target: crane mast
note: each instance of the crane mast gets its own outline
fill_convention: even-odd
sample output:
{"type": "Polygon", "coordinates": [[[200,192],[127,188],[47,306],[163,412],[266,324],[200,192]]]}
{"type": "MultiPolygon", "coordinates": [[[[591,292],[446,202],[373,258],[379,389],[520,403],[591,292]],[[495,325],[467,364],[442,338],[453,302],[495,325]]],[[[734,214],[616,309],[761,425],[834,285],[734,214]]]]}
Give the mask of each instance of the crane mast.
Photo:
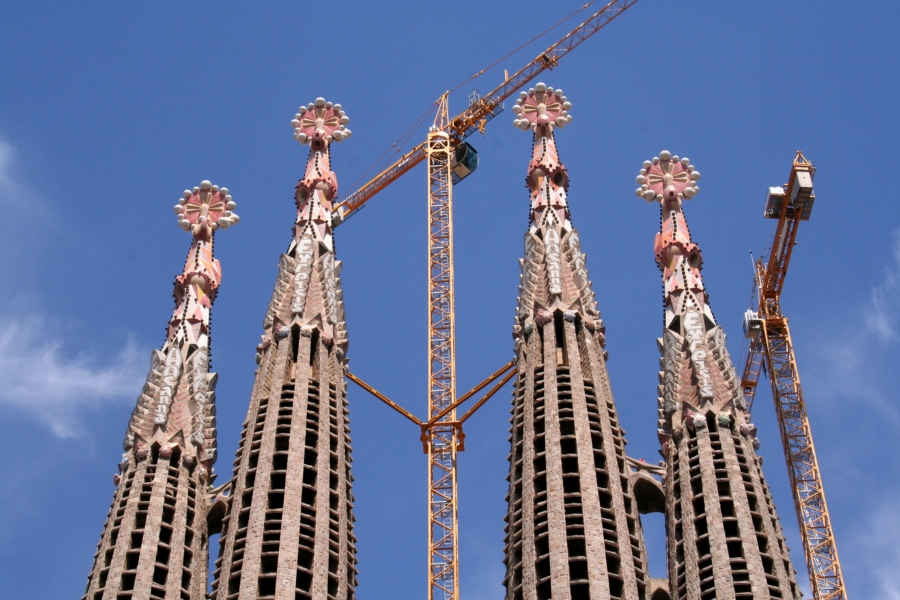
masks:
{"type": "Polygon", "coordinates": [[[429,467],[429,516],[428,535],[429,557],[428,600],[458,600],[458,568],[456,464],[457,444],[455,408],[445,412],[456,400],[455,330],[451,166],[452,147],[449,134],[445,130],[448,118],[448,93],[439,100],[436,118],[425,143],[428,176],[429,338],[429,363],[428,418],[439,418],[425,433],[429,467]]]}
{"type": "Polygon", "coordinates": [[[767,367],[777,414],[814,600],[846,600],[847,596],[815,450],[787,318],[782,313],[780,299],[800,221],[809,219],[815,198],[812,183],[816,168],[798,151],[792,165],[789,181],[786,186],[769,188],[764,217],[779,219],[767,265],[761,257],[754,265],[758,298],[758,313],[748,309],[744,319],[744,333],[751,340],[742,380],[742,390],[749,409],[752,405],[760,375],[767,367]]]}

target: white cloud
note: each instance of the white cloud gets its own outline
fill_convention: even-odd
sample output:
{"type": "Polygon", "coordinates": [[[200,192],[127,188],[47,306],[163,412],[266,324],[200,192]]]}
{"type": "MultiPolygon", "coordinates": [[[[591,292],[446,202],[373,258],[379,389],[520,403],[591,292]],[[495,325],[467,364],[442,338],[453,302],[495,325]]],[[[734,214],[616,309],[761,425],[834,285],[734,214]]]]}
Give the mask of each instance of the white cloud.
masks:
{"type": "Polygon", "coordinates": [[[831,504],[833,521],[840,532],[837,543],[841,555],[846,584],[853,596],[889,600],[900,600],[900,520],[895,499],[900,493],[893,461],[898,445],[894,432],[900,423],[900,406],[897,402],[896,381],[896,357],[900,343],[900,234],[900,228],[893,233],[891,250],[883,279],[871,288],[868,298],[844,315],[830,315],[831,327],[820,330],[818,342],[809,347],[809,377],[804,379],[808,401],[827,401],[817,406],[818,422],[842,450],[828,452],[829,437],[816,440],[821,443],[819,457],[830,455],[830,478],[826,477],[826,488],[831,504]]]}
{"type": "Polygon", "coordinates": [[[54,434],[62,438],[79,436],[84,432],[83,421],[84,413],[109,403],[127,400],[134,401],[140,392],[147,367],[134,344],[129,340],[113,359],[105,361],[82,355],[67,355],[62,340],[43,316],[38,313],[0,318],[0,407],[24,412],[36,417],[50,427],[54,434]]]}
{"type": "Polygon", "coordinates": [[[876,410],[895,424],[900,423],[900,407],[895,400],[895,390],[891,382],[894,368],[890,359],[900,338],[897,315],[900,310],[900,228],[893,235],[892,253],[883,280],[872,288],[870,297],[858,312],[845,319],[835,318],[831,322],[838,324],[838,330],[828,330],[828,336],[813,347],[811,388],[816,396],[842,402],[852,398],[876,410]]]}
{"type": "Polygon", "coordinates": [[[0,139],[0,189],[8,192],[10,187],[12,186],[12,179],[10,173],[12,167],[13,153],[12,146],[4,140],[0,139]]]}
{"type": "Polygon", "coordinates": [[[900,546],[897,542],[900,537],[900,516],[895,503],[884,503],[869,513],[865,525],[848,545],[851,553],[844,556],[846,562],[867,565],[864,569],[868,576],[866,582],[857,582],[857,592],[864,591],[864,596],[884,600],[900,600],[900,546]]]}
{"type": "Polygon", "coordinates": [[[900,308],[900,229],[894,232],[893,257],[893,262],[888,268],[884,281],[878,286],[874,288],[867,311],[864,317],[868,331],[874,334],[882,341],[892,341],[897,339],[897,313],[900,308]]]}
{"type": "MultiPolygon", "coordinates": [[[[128,399],[133,402],[140,392],[147,367],[132,342],[128,341],[112,359],[106,360],[67,351],[57,328],[32,306],[24,310],[17,309],[14,296],[4,295],[0,309],[0,412],[13,410],[29,414],[43,422],[59,437],[76,437],[82,434],[84,413],[108,403],[128,399]]],[[[45,228],[37,225],[46,211],[46,204],[21,183],[16,172],[16,150],[13,144],[0,138],[0,261],[0,278],[18,283],[16,288],[6,288],[6,293],[27,294],[30,279],[26,274],[40,270],[28,267],[36,261],[35,241],[45,233],[45,228]]]]}

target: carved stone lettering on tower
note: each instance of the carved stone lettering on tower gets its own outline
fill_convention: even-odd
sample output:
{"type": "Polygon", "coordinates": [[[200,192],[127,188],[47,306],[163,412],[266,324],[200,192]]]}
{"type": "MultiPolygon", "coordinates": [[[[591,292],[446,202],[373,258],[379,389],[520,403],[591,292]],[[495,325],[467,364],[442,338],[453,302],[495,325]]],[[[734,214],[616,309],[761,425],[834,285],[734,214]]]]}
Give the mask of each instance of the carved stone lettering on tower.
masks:
{"type": "Polygon", "coordinates": [[[507,600],[648,599],[650,587],[637,504],[631,492],[623,431],[620,427],[606,369],[604,329],[594,297],[578,235],[570,221],[567,201],[568,175],[557,154],[554,132],[570,122],[570,105],[563,93],[540,83],[522,95],[513,110],[517,116],[514,126],[534,132],[533,155],[525,182],[530,192],[530,227],[525,236],[525,258],[521,261],[522,275],[513,333],[518,366],[513,397],[509,486],[505,550],[507,600]]]}
{"type": "Polygon", "coordinates": [[[637,195],[649,202],[660,201],[663,223],[653,249],[662,274],[664,293],[664,336],[660,339],[659,436],[666,467],[665,487],[669,586],[672,599],[800,599],[793,566],[756,451],[758,444],[725,343],[724,333],[712,313],[700,271],[702,262],[699,247],[692,241],[682,209],[683,202],[698,193],[699,174],[688,160],[664,151],[652,160],[645,162],[637,179],[637,195]]]}
{"type": "Polygon", "coordinates": [[[288,251],[281,257],[275,287],[264,321],[264,331],[255,357],[259,366],[235,463],[230,493],[227,498],[211,600],[279,599],[353,600],[357,586],[349,426],[345,380],[347,341],[339,263],[335,261],[332,234],[332,211],[337,191],[337,179],[330,166],[332,143],[349,138],[348,119],[340,105],[320,99],[300,109],[292,123],[295,140],[310,147],[305,173],[296,188],[297,215],[288,251]]]}
{"type": "Polygon", "coordinates": [[[216,476],[211,472],[216,455],[215,404],[215,375],[209,372],[210,313],[221,279],[221,267],[213,255],[213,233],[238,222],[235,205],[227,190],[206,182],[185,192],[175,209],[181,227],[192,234],[193,240],[183,271],[175,280],[176,304],[162,349],[152,351],[150,371],[126,431],[122,460],[113,479],[117,488],[94,561],[83,600],[147,600],[154,598],[204,600],[208,578],[208,514],[213,493],[208,493],[216,476]]]}

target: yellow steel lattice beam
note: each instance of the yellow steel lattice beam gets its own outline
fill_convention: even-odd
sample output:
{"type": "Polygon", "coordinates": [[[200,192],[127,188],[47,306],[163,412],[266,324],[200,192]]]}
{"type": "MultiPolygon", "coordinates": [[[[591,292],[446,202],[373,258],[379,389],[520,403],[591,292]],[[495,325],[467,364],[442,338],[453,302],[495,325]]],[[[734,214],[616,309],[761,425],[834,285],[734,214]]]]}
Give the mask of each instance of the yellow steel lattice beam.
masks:
{"type": "Polygon", "coordinates": [[[768,264],[760,258],[755,265],[758,294],[758,316],[762,326],[758,339],[751,341],[742,379],[742,389],[749,409],[752,405],[760,375],[767,367],[794,499],[814,600],[846,600],[847,596],[831,521],[827,505],[787,319],[781,312],[780,298],[802,214],[792,201],[795,196],[798,172],[808,173],[811,180],[816,168],[798,151],[793,163],[789,181],[785,190],[768,264]]]}
{"type": "Polygon", "coordinates": [[[448,121],[447,93],[440,100],[435,121],[426,141],[428,182],[429,334],[429,383],[428,414],[429,420],[441,415],[424,433],[427,441],[429,481],[429,512],[428,535],[429,569],[428,600],[459,600],[458,564],[457,483],[456,478],[457,430],[455,409],[447,410],[456,400],[455,331],[452,214],[451,160],[453,150],[449,134],[445,131],[448,121]]]}

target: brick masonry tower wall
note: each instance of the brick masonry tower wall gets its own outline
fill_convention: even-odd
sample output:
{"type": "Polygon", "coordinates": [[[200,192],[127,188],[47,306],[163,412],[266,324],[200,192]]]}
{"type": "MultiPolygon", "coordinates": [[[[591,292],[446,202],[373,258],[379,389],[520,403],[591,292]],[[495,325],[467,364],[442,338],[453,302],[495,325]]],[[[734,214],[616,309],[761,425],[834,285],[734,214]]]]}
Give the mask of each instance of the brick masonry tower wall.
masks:
{"type": "Polygon", "coordinates": [[[216,564],[213,598],[220,600],[236,598],[353,598],[356,581],[350,466],[349,417],[344,389],[342,362],[322,343],[319,334],[294,328],[289,335],[271,346],[262,360],[235,462],[233,491],[220,540],[222,553],[216,564]]]}
{"type": "Polygon", "coordinates": [[[202,600],[206,594],[208,566],[208,540],[206,520],[205,476],[201,479],[196,469],[187,469],[178,453],[163,458],[155,447],[151,455],[140,461],[132,461],[122,474],[97,552],[84,600],[148,599],[155,598],[170,600],[202,600]]]}
{"type": "Polygon", "coordinates": [[[624,432],[620,427],[606,369],[605,335],[577,233],[570,222],[566,195],[569,177],[558,157],[553,131],[567,124],[569,103],[560,91],[539,84],[521,98],[514,109],[517,127],[534,132],[533,156],[525,182],[531,193],[530,230],[526,233],[521,286],[513,332],[518,372],[513,397],[509,486],[505,550],[507,600],[555,600],[618,599],[641,600],[648,598],[649,580],[637,504],[628,483],[631,471],[626,462],[624,432]]]}

